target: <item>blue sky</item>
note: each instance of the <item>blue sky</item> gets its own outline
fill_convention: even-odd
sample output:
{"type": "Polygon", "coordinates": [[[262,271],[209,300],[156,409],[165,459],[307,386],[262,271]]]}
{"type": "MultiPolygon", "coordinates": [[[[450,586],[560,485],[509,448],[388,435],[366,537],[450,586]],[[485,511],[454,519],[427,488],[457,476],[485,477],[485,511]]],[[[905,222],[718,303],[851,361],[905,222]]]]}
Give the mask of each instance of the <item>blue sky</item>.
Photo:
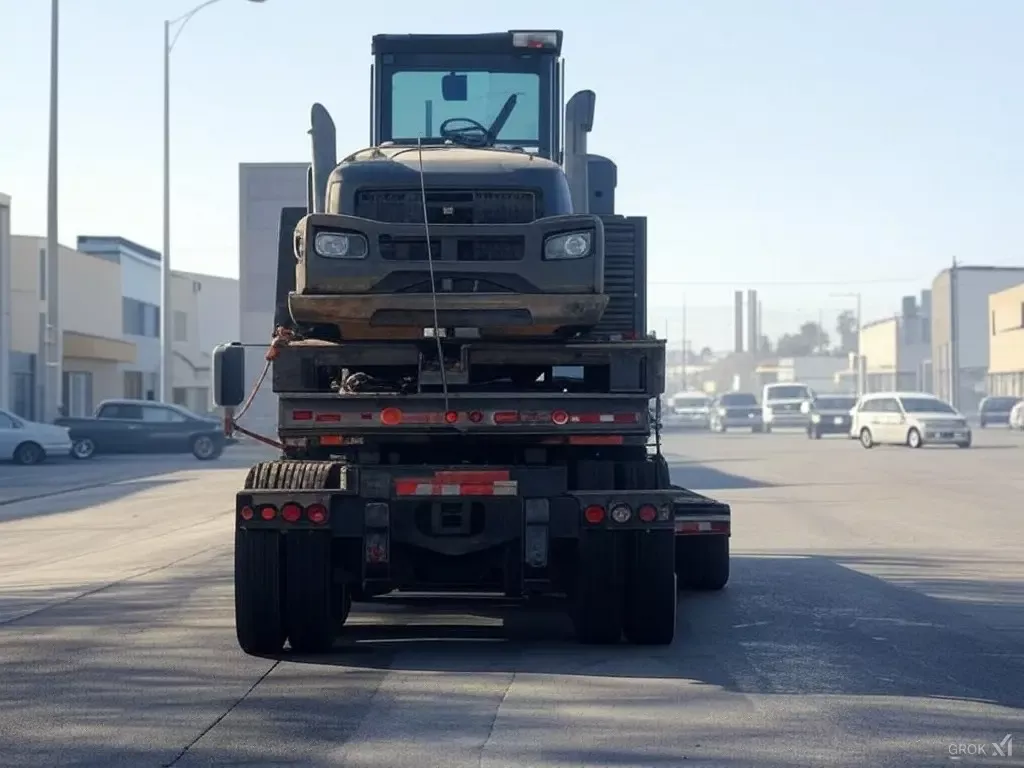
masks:
{"type": "MultiPolygon", "coordinates": [[[[565,29],[568,88],[593,88],[599,97],[591,148],[619,162],[619,211],[650,216],[651,327],[677,337],[684,293],[694,344],[730,345],[732,289],[754,287],[762,293],[765,329],[776,335],[806,319],[830,319],[853,300],[830,294],[861,291],[866,319],[895,312],[900,294],[918,292],[955,255],[968,264],[1021,264],[1024,112],[1019,89],[1024,65],[1024,3],[1005,0],[637,0],[627,3],[522,0],[516,13],[486,4],[435,4],[398,0],[379,6],[333,0],[224,0],[196,15],[174,49],[172,71],[172,264],[176,268],[232,275],[238,272],[237,165],[243,161],[301,161],[307,157],[307,107],[319,99],[335,114],[342,150],[366,144],[370,37],[376,32],[489,31],[528,27],[565,29]]],[[[189,10],[197,0],[65,0],[62,4],[60,237],[70,244],[78,234],[118,234],[159,249],[161,237],[161,22],[189,10]]],[[[49,1],[0,0],[0,190],[14,196],[14,230],[24,234],[45,232],[45,202],[49,1]]]]}

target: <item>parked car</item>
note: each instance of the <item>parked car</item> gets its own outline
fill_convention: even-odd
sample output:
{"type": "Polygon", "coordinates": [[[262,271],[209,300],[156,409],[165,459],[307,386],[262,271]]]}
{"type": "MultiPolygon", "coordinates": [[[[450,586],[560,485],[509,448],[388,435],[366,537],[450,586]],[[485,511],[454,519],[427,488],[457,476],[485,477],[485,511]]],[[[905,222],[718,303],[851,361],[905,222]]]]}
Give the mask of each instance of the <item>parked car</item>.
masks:
{"type": "Polygon", "coordinates": [[[68,457],[72,449],[72,439],[67,428],[60,426],[27,420],[0,408],[0,460],[11,461],[23,465],[37,464],[52,456],[68,457]]]}
{"type": "Polygon", "coordinates": [[[92,418],[62,418],[54,422],[69,428],[72,442],[71,455],[79,459],[88,459],[98,453],[124,454],[141,453],[177,453],[190,452],[199,460],[212,460],[218,458],[226,445],[235,441],[224,437],[221,423],[215,419],[199,416],[177,405],[141,400],[105,400],[98,405],[92,418]]]}
{"type": "Polygon", "coordinates": [[[751,393],[741,392],[728,392],[720,395],[712,402],[710,429],[715,432],[724,432],[732,428],[749,429],[753,432],[758,433],[763,431],[762,412],[755,395],[751,393]]]}
{"type": "Polygon", "coordinates": [[[823,435],[834,434],[849,435],[851,423],[851,412],[858,401],[857,397],[853,395],[842,395],[822,394],[806,401],[801,407],[801,411],[810,417],[810,421],[807,427],[807,436],[812,439],[821,439],[823,435]]]}
{"type": "Polygon", "coordinates": [[[881,392],[862,396],[852,414],[850,434],[860,440],[864,448],[871,448],[880,444],[906,445],[912,448],[918,448],[928,444],[953,444],[963,448],[971,447],[972,433],[965,417],[949,404],[930,394],[915,392],[881,392]]]}
{"type": "Polygon", "coordinates": [[[987,396],[980,401],[979,408],[979,426],[984,429],[989,425],[997,425],[1008,426],[1010,422],[1010,415],[1015,405],[1022,402],[1022,398],[1011,396],[987,396]]]}

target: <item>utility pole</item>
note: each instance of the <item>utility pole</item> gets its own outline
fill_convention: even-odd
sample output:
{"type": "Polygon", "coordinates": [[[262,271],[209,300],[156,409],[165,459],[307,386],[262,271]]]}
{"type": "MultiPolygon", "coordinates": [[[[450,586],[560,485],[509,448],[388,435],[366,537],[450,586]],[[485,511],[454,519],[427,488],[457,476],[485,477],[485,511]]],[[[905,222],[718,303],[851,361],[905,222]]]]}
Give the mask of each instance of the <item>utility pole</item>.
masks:
{"type": "Polygon", "coordinates": [[[45,273],[46,305],[45,340],[43,375],[43,401],[41,405],[42,421],[51,422],[58,417],[63,400],[62,393],[62,337],[63,329],[60,316],[60,291],[59,268],[60,260],[58,236],[58,77],[59,55],[59,0],[52,0],[51,7],[49,126],[46,253],[45,273]]]}
{"type": "Polygon", "coordinates": [[[682,309],[681,342],[681,359],[682,381],[682,390],[687,391],[687,375],[688,371],[687,358],[687,346],[688,342],[687,335],[687,309],[686,298],[684,294],[683,298],[682,309]]]}
{"type": "Polygon", "coordinates": [[[949,292],[950,296],[949,314],[950,320],[949,345],[949,377],[948,381],[949,391],[949,402],[955,408],[959,408],[959,349],[958,344],[959,338],[958,327],[959,323],[958,302],[958,264],[955,256],[952,261],[949,280],[950,286],[949,292]]]}

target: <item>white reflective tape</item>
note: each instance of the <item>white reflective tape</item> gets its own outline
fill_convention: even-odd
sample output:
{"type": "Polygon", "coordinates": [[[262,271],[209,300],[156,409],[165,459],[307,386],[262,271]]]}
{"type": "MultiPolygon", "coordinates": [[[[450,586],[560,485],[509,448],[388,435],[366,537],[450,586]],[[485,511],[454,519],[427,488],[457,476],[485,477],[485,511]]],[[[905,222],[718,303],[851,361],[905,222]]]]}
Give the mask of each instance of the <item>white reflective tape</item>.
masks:
{"type": "Polygon", "coordinates": [[[518,491],[517,486],[517,481],[511,480],[507,481],[497,481],[493,483],[493,495],[508,496],[512,496],[516,495],[518,491]]]}
{"type": "Polygon", "coordinates": [[[614,423],[616,417],[612,414],[601,414],[599,417],[600,422],[605,423],[614,423]]]}

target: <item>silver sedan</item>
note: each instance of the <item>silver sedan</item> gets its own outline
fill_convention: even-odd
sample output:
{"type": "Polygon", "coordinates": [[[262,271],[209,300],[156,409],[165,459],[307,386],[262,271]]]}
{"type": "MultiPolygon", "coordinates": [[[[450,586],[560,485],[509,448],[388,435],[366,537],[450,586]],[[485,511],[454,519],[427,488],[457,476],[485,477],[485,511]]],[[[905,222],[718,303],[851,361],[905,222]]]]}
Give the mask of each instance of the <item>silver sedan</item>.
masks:
{"type": "Polygon", "coordinates": [[[69,430],[63,427],[26,420],[0,408],[0,461],[12,461],[24,465],[38,464],[50,456],[69,456],[72,445],[69,430]]]}

